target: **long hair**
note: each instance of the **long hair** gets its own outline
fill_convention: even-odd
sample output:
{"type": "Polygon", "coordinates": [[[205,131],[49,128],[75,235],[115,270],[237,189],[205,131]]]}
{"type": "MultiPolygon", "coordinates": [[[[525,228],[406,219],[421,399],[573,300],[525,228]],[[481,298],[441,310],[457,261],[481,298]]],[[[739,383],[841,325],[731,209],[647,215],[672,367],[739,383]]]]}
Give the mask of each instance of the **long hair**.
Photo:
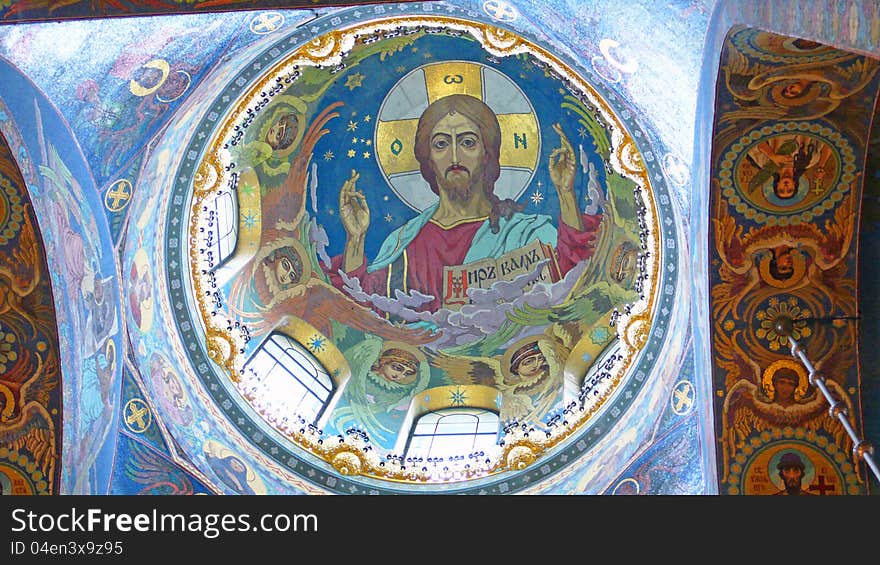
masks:
{"type": "Polygon", "coordinates": [[[489,219],[492,232],[498,233],[500,216],[508,219],[516,212],[525,208],[511,199],[500,199],[494,193],[494,186],[500,175],[500,163],[501,129],[495,113],[479,99],[465,94],[454,94],[439,99],[429,105],[420,117],[416,131],[414,152],[420,166],[421,173],[435,194],[439,194],[439,187],[437,183],[436,174],[430,159],[430,135],[432,130],[444,116],[458,112],[472,121],[477,125],[483,145],[486,151],[484,162],[482,181],[483,192],[492,206],[489,219]]]}

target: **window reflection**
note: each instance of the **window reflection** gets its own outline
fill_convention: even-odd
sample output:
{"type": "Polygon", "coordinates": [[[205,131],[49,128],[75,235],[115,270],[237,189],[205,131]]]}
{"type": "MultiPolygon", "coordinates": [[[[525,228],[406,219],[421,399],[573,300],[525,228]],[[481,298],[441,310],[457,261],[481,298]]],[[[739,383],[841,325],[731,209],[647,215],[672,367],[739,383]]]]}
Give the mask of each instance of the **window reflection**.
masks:
{"type": "Polygon", "coordinates": [[[205,242],[209,250],[210,255],[209,259],[215,268],[223,263],[234,251],[237,240],[237,232],[236,227],[238,220],[237,202],[233,194],[226,190],[222,190],[208,205],[208,228],[205,242]]]}
{"type": "Polygon", "coordinates": [[[274,333],[262,344],[245,365],[245,370],[248,375],[246,393],[248,397],[256,400],[255,405],[262,413],[297,414],[311,424],[316,423],[324,410],[334,390],[333,381],[323,366],[302,346],[294,340],[282,334],[274,333]]]}
{"type": "Polygon", "coordinates": [[[498,413],[478,408],[448,408],[423,415],[417,421],[413,429],[405,457],[415,459],[420,458],[425,460],[450,457],[464,453],[489,450],[496,444],[500,421],[498,413]]]}

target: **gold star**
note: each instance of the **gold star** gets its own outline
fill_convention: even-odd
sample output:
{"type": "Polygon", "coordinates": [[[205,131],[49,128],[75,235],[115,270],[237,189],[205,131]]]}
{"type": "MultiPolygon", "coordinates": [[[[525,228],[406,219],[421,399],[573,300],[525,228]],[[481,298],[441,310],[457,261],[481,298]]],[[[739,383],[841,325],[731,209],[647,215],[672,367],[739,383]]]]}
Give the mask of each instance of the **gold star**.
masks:
{"type": "Polygon", "coordinates": [[[356,131],[358,126],[358,122],[357,122],[350,120],[348,125],[347,127],[347,131],[356,131]]]}
{"type": "Polygon", "coordinates": [[[371,153],[369,152],[363,152],[363,158],[365,159],[369,159],[371,155],[371,153]]]}
{"type": "Polygon", "coordinates": [[[356,151],[354,149],[350,149],[347,153],[348,158],[352,158],[356,155],[356,151]]]}
{"type": "Polygon", "coordinates": [[[357,87],[362,86],[363,79],[365,78],[363,74],[359,73],[354,74],[349,76],[345,82],[345,86],[349,88],[350,91],[352,91],[357,87]]]}
{"type": "Polygon", "coordinates": [[[389,223],[393,221],[393,216],[389,213],[387,213],[384,218],[386,222],[390,222],[389,223]]]}
{"type": "Polygon", "coordinates": [[[333,159],[334,158],[334,154],[331,150],[327,150],[324,154],[323,157],[325,161],[329,161],[333,159]]]}
{"type": "Polygon", "coordinates": [[[371,121],[371,117],[372,116],[368,115],[364,117],[364,121],[368,123],[371,121]]]}
{"type": "Polygon", "coordinates": [[[406,71],[406,68],[403,66],[400,66],[396,67],[395,71],[399,73],[402,73],[406,71]]]}
{"type": "Polygon", "coordinates": [[[352,143],[355,144],[359,143],[358,142],[358,138],[357,137],[353,137],[352,139],[352,143]]]}
{"type": "Polygon", "coordinates": [[[364,142],[366,146],[371,146],[372,142],[372,140],[368,139],[364,142]]]}

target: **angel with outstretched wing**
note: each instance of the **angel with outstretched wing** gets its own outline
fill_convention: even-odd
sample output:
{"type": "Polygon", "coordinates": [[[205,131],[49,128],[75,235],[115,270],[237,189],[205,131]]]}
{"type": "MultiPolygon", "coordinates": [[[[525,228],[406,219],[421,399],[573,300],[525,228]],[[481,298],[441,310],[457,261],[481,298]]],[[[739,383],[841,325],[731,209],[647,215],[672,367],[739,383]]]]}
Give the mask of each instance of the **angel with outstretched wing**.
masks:
{"type": "Polygon", "coordinates": [[[500,358],[459,355],[452,355],[439,351],[428,351],[428,358],[431,365],[440,370],[455,384],[468,385],[481,385],[495,387],[502,391],[502,402],[500,418],[503,423],[516,419],[524,419],[535,409],[530,397],[525,394],[518,394],[509,386],[505,385],[504,375],[500,358]]]}
{"type": "Polygon", "coordinates": [[[715,246],[722,263],[719,269],[721,281],[713,287],[713,307],[716,311],[714,315],[715,319],[723,319],[732,311],[736,311],[740,302],[759,281],[758,271],[754,266],[750,257],[743,245],[743,226],[737,224],[736,220],[729,214],[727,204],[718,199],[717,211],[712,221],[714,229],[715,246]]]}
{"type": "MultiPolygon", "coordinates": [[[[740,375],[728,389],[723,402],[722,415],[723,475],[726,479],[730,464],[747,440],[754,434],[767,430],[787,427],[814,430],[823,429],[834,435],[835,440],[842,449],[852,447],[843,427],[828,412],[829,403],[810,383],[806,369],[799,362],[789,359],[779,359],[771,363],[762,371],[759,365],[735,344],[723,362],[719,360],[719,365],[730,370],[729,376],[740,375]]],[[[828,378],[825,384],[835,398],[851,413],[853,406],[851,400],[837,380],[828,378]]],[[[837,358],[825,358],[833,363],[837,358]]]]}
{"type": "Polygon", "coordinates": [[[740,103],[739,109],[727,112],[720,118],[722,122],[741,120],[804,120],[820,118],[838,109],[843,100],[861,91],[872,82],[880,66],[877,61],[856,55],[834,61],[814,62],[793,65],[765,66],[749,61],[741,52],[731,48],[724,69],[726,87],[740,103]]]}
{"type": "Polygon", "coordinates": [[[502,392],[501,420],[505,422],[515,420],[536,424],[541,422],[551,410],[561,403],[563,392],[563,375],[562,364],[565,358],[560,358],[560,350],[555,341],[544,335],[524,337],[508,347],[503,355],[491,357],[452,355],[440,351],[428,352],[428,357],[432,366],[441,370],[456,384],[475,384],[495,387],[502,392]]]}

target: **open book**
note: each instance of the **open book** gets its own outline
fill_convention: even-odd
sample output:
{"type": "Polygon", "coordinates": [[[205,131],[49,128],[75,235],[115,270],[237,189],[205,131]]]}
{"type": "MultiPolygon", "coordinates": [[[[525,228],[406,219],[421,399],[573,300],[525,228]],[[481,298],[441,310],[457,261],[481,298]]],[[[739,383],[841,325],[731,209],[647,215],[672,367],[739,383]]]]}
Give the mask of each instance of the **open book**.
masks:
{"type": "Polygon", "coordinates": [[[499,280],[510,281],[518,276],[532,272],[536,264],[545,259],[549,259],[542,268],[537,278],[526,285],[524,291],[539,282],[556,282],[561,278],[556,256],[552,246],[536,240],[523,247],[508,252],[496,258],[487,258],[462,265],[444,267],[442,307],[454,310],[471,303],[467,290],[475,288],[486,289],[499,280]]]}

